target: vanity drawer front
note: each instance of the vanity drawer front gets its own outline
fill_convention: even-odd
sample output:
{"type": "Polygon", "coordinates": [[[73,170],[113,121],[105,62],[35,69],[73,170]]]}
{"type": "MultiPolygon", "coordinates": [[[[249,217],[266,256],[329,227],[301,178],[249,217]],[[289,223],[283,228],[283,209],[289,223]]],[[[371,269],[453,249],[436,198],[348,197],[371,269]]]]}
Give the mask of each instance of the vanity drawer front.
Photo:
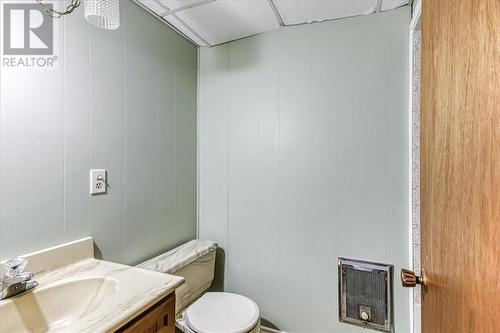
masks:
{"type": "Polygon", "coordinates": [[[175,333],[175,293],[172,293],[138,316],[116,332],[125,333],[175,333]]]}

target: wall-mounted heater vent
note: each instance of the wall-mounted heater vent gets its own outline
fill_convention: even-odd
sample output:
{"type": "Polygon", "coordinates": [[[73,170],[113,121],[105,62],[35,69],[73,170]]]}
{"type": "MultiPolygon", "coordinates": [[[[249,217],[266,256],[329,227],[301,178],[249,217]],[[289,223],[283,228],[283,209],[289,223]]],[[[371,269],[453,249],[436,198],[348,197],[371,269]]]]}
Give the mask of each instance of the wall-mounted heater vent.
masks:
{"type": "Polygon", "coordinates": [[[342,322],[386,332],[393,332],[393,266],[385,264],[364,261],[344,258],[339,258],[338,264],[339,286],[339,321],[342,322]]]}

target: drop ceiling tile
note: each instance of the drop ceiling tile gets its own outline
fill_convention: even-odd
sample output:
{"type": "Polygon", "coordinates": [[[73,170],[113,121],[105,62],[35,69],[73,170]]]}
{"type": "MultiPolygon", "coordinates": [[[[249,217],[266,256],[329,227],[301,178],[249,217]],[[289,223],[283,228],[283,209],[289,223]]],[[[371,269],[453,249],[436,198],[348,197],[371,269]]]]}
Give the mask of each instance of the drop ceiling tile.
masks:
{"type": "Polygon", "coordinates": [[[394,9],[404,5],[408,4],[408,0],[383,0],[381,8],[382,12],[383,11],[394,9]]]}
{"type": "Polygon", "coordinates": [[[175,16],[171,15],[167,15],[169,16],[164,16],[163,19],[173,26],[196,44],[199,46],[208,46],[204,41],[194,34],[178,20],[175,16]]]}
{"type": "Polygon", "coordinates": [[[375,11],[377,4],[377,0],[310,0],[306,1],[302,0],[274,0],[275,5],[283,20],[285,25],[289,25],[314,22],[318,22],[326,20],[365,14],[369,14],[375,11]]]}
{"type": "Polygon", "coordinates": [[[270,30],[278,28],[279,24],[272,10],[267,1],[263,0],[219,0],[203,5],[178,12],[176,15],[211,44],[215,45],[270,30]]]}
{"type": "Polygon", "coordinates": [[[172,10],[176,10],[183,7],[195,5],[199,3],[207,2],[207,0],[160,0],[162,4],[166,6],[168,9],[172,10]]]}
{"type": "Polygon", "coordinates": [[[162,15],[167,13],[168,11],[167,9],[160,5],[158,1],[152,0],[137,0],[141,3],[146,7],[152,11],[154,13],[161,16],[162,15]]]}

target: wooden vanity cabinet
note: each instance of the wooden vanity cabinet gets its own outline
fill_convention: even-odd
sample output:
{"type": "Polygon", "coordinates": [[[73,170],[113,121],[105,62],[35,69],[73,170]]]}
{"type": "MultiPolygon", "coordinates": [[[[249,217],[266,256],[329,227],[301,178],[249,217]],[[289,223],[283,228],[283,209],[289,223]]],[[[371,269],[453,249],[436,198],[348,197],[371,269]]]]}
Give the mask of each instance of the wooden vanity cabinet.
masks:
{"type": "Polygon", "coordinates": [[[164,298],[122,327],[115,332],[119,333],[174,333],[175,331],[175,293],[172,293],[164,298]]]}

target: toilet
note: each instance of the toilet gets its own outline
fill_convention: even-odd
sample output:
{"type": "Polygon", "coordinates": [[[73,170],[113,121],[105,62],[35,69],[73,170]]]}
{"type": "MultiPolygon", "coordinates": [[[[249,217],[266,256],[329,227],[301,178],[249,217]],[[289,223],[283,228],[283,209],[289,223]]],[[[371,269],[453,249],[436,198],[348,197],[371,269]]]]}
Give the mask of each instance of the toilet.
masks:
{"type": "Polygon", "coordinates": [[[256,303],[248,297],[228,292],[207,292],[214,278],[215,261],[217,245],[214,241],[193,240],[140,264],[136,267],[180,276],[185,279],[185,283],[176,290],[176,325],[179,330],[185,333],[260,333],[260,320],[259,309],[256,303]]]}

